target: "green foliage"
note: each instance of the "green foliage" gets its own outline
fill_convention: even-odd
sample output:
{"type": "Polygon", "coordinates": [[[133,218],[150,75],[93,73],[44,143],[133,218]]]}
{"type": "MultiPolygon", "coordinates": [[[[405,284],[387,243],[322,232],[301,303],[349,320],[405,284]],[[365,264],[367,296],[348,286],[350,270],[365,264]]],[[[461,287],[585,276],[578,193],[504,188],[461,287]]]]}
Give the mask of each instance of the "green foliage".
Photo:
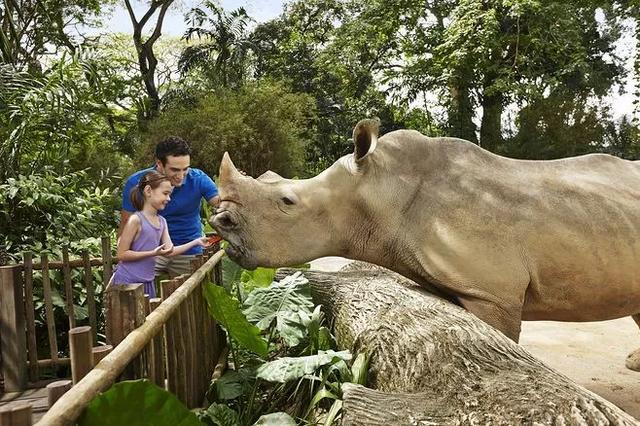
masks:
{"type": "Polygon", "coordinates": [[[254,426],[295,426],[296,424],[295,420],[289,415],[285,413],[280,412],[276,413],[273,413],[261,416],[254,424],[254,426]]]}
{"type": "Polygon", "coordinates": [[[327,351],[319,351],[317,355],[313,355],[301,357],[282,357],[262,365],[257,369],[257,377],[266,381],[283,383],[304,377],[313,373],[319,368],[328,365],[334,364],[341,360],[347,361],[351,359],[351,353],[347,351],[336,352],[332,350],[327,351]]]}
{"type": "Polygon", "coordinates": [[[270,169],[285,176],[296,176],[302,172],[304,147],[307,142],[304,135],[311,112],[309,98],[300,94],[293,94],[279,84],[263,82],[244,86],[238,90],[221,89],[213,93],[208,92],[198,95],[196,105],[177,105],[167,107],[159,117],[151,123],[145,136],[146,144],[142,154],[146,162],[150,161],[155,143],[168,135],[177,134],[189,141],[193,150],[192,165],[202,169],[210,175],[217,175],[219,164],[225,151],[229,152],[237,166],[251,175],[257,176],[270,169]]]}
{"type": "Polygon", "coordinates": [[[178,66],[183,75],[197,69],[203,74],[207,81],[208,87],[241,87],[249,75],[248,62],[247,57],[253,45],[248,36],[247,27],[252,20],[242,7],[228,13],[215,3],[207,0],[203,4],[204,8],[197,7],[191,9],[185,18],[189,25],[184,37],[187,41],[191,41],[196,35],[199,40],[205,39],[202,43],[191,44],[184,49],[181,55],[178,66]]]}
{"type": "Polygon", "coordinates": [[[245,348],[263,357],[267,355],[267,342],[260,337],[260,329],[249,323],[244,315],[239,308],[239,303],[228,295],[224,288],[211,284],[204,285],[204,293],[207,300],[209,313],[214,318],[224,327],[232,338],[240,343],[245,348]]]}
{"type": "Polygon", "coordinates": [[[261,330],[265,330],[275,323],[275,328],[288,346],[296,346],[304,338],[305,330],[301,315],[311,314],[310,308],[314,307],[307,279],[298,272],[284,279],[278,283],[274,283],[269,287],[255,289],[243,303],[248,307],[243,311],[249,321],[255,323],[261,330]]]}
{"type": "Polygon", "coordinates": [[[63,56],[41,75],[34,76],[25,72],[17,72],[10,66],[0,66],[0,156],[3,165],[0,169],[0,183],[10,177],[35,173],[48,166],[60,174],[89,167],[91,177],[97,180],[108,177],[118,170],[128,166],[127,160],[119,154],[118,141],[136,116],[114,111],[112,105],[123,100],[119,91],[119,85],[112,82],[118,77],[107,73],[107,58],[85,53],[79,53],[70,57],[63,56]],[[105,163],[105,152],[109,161],[105,163]]]}
{"type": "Polygon", "coordinates": [[[197,416],[202,423],[211,426],[241,426],[241,422],[238,413],[231,408],[224,404],[213,403],[205,410],[198,412],[197,416]]]}
{"type": "MultiPolygon", "coordinates": [[[[213,384],[211,395],[216,396],[211,410],[218,411],[220,401],[228,405],[238,417],[239,424],[248,425],[263,413],[271,413],[279,409],[295,417],[303,417],[310,421],[321,411],[326,413],[326,424],[330,424],[339,417],[341,406],[341,382],[356,380],[364,384],[368,367],[368,359],[360,354],[350,369],[347,363],[351,358],[350,351],[335,351],[335,340],[323,323],[324,317],[318,305],[313,309],[308,281],[298,272],[268,286],[255,289],[244,301],[244,311],[251,322],[260,325],[269,342],[269,352],[266,357],[256,358],[247,345],[229,333],[234,370],[229,370],[213,384]]],[[[203,410],[199,415],[206,424],[225,424],[203,410]]],[[[284,421],[280,414],[274,414],[261,421],[284,421]]],[[[232,303],[237,315],[243,315],[237,303],[232,303]]],[[[228,286],[243,286],[242,282],[238,281],[228,286]]],[[[266,277],[272,275],[265,271],[260,276],[266,277]]],[[[245,291],[236,291],[240,296],[245,291]]],[[[243,276],[242,272],[235,277],[243,276]]]]}
{"type": "Polygon", "coordinates": [[[20,175],[16,178],[10,178],[4,183],[0,184],[0,245],[9,255],[17,256],[26,250],[32,250],[38,253],[44,251],[48,248],[110,234],[116,223],[114,208],[117,202],[115,191],[106,187],[100,188],[90,179],[85,171],[79,171],[60,176],[49,170],[27,176],[20,175]]]}
{"type": "Polygon", "coordinates": [[[134,426],[138,425],[173,426],[198,426],[202,424],[194,413],[189,410],[172,394],[146,380],[118,382],[106,392],[95,397],[85,409],[78,422],[79,426],[123,425],[134,426]]]}

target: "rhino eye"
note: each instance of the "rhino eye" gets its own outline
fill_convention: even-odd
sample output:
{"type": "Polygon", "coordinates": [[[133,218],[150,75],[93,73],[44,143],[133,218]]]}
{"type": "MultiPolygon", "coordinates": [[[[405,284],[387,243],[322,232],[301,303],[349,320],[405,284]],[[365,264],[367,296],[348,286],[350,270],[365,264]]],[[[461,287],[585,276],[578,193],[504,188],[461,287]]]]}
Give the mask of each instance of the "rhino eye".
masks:
{"type": "Polygon", "coordinates": [[[282,199],[281,197],[282,202],[287,205],[292,205],[295,203],[292,200],[287,197],[283,197],[282,199]]]}

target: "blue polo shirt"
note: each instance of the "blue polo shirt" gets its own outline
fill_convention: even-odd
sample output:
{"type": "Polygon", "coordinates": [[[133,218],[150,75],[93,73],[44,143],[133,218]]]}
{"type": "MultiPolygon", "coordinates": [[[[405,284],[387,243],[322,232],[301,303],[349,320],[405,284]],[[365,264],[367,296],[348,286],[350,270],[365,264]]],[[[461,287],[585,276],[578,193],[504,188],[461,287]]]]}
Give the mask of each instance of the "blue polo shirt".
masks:
{"type": "MultiPolygon", "coordinates": [[[[199,169],[190,168],[181,186],[173,188],[169,202],[165,208],[158,213],[166,219],[170,236],[174,245],[182,245],[202,236],[202,225],[200,219],[200,204],[203,197],[207,201],[218,194],[218,190],[211,178],[199,169]]],[[[131,190],[136,186],[143,175],[156,168],[148,168],[135,173],[128,178],[124,187],[122,199],[122,209],[131,213],[135,212],[135,208],[131,202],[130,197],[131,190]]],[[[183,254],[198,254],[202,252],[202,247],[196,246],[183,254]]]]}

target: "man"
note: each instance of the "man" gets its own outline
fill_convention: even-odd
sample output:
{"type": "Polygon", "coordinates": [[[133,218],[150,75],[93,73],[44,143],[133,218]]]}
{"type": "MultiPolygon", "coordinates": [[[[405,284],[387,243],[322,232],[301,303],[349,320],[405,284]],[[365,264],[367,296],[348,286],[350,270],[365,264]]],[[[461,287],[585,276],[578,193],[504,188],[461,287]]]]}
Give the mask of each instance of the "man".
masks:
{"type": "MultiPolygon", "coordinates": [[[[218,190],[212,179],[199,169],[190,168],[190,147],[184,140],[178,137],[170,136],[157,144],[155,151],[156,163],[154,167],[136,172],[127,179],[123,192],[120,226],[118,232],[118,237],[128,219],[135,211],[130,198],[131,189],[136,187],[141,177],[149,171],[155,169],[168,176],[174,188],[169,202],[165,208],[159,212],[167,221],[169,233],[174,245],[181,245],[202,236],[202,227],[200,219],[200,205],[202,198],[215,208],[219,202],[218,190]]],[[[155,272],[156,276],[163,272],[168,273],[171,278],[184,273],[191,273],[191,260],[203,250],[199,246],[191,249],[184,254],[169,258],[161,256],[157,256],[155,272]]]]}

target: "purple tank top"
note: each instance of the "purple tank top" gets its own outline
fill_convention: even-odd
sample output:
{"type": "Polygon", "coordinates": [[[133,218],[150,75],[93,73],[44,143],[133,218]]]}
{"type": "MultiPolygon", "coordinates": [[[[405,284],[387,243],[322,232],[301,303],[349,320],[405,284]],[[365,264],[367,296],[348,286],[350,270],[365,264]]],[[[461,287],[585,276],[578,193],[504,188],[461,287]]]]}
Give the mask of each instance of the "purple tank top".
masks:
{"type": "MultiPolygon", "coordinates": [[[[150,256],[136,261],[119,262],[114,274],[114,284],[135,283],[143,283],[152,282],[154,279],[155,256],[150,256]]],[[[160,245],[162,234],[167,225],[165,218],[159,215],[160,224],[159,228],[152,225],[146,217],[139,211],[135,213],[139,218],[141,223],[141,228],[137,238],[132,243],[130,249],[134,251],[149,251],[154,249],[160,245]]]]}

